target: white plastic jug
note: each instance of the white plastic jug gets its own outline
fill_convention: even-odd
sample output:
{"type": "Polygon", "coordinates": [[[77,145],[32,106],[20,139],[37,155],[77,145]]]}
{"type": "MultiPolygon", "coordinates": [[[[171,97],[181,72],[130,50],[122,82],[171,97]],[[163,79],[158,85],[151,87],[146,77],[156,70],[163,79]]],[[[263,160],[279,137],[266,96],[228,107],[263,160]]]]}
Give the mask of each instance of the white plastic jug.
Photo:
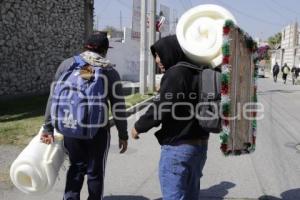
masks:
{"type": "Polygon", "coordinates": [[[226,20],[232,20],[236,25],[236,21],[234,17],[229,11],[222,7],[217,5],[209,4],[204,4],[192,8],[184,13],[180,18],[177,25],[176,30],[176,34],[180,45],[187,57],[189,58],[197,64],[209,64],[214,67],[220,65],[222,62],[222,55],[223,33],[223,27],[226,20]]]}
{"type": "Polygon", "coordinates": [[[41,194],[49,191],[53,186],[57,178],[60,168],[64,161],[65,155],[63,145],[63,136],[55,131],[55,142],[49,145],[45,144],[40,141],[40,135],[42,132],[43,128],[41,128],[38,135],[34,137],[31,141],[19,155],[13,163],[10,169],[10,176],[13,183],[18,189],[25,193],[30,194],[41,194]]]}

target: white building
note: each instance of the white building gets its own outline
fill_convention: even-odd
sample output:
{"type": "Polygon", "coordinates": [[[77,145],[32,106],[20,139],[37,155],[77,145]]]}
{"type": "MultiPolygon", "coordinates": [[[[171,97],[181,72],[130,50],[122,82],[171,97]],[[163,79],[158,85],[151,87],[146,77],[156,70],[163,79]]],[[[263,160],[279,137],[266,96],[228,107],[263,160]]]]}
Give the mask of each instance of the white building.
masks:
{"type": "Polygon", "coordinates": [[[285,63],[286,63],[291,67],[295,65],[298,66],[300,63],[300,30],[297,22],[284,27],[281,32],[282,36],[282,38],[280,48],[271,52],[272,53],[271,60],[272,66],[277,62],[281,67],[285,63]]]}

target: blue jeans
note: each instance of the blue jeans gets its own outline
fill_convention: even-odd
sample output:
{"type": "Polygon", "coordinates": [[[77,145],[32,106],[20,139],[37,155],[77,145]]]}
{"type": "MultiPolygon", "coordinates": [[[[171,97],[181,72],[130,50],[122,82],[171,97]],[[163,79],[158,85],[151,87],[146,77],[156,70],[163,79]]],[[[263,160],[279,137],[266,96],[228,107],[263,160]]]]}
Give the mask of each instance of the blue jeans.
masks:
{"type": "Polygon", "coordinates": [[[202,176],[202,171],[206,161],[207,155],[207,145],[194,145],[182,144],[177,146],[163,145],[162,147],[161,156],[159,166],[159,176],[163,200],[198,200],[199,196],[200,188],[200,179],[202,176]]]}

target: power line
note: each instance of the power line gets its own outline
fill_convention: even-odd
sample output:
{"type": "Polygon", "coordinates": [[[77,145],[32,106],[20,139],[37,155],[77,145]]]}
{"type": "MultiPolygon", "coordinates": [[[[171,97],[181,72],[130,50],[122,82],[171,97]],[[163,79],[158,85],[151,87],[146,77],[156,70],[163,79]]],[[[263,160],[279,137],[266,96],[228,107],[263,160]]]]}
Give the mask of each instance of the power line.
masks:
{"type": "Polygon", "coordinates": [[[190,4],[190,8],[194,7],[193,6],[192,0],[188,0],[189,4],[190,4]]]}
{"type": "MultiPolygon", "coordinates": [[[[102,17],[101,19],[109,20],[112,21],[116,21],[120,22],[120,17],[112,17],[114,18],[108,17],[102,17]]],[[[126,21],[127,20],[131,20],[131,18],[129,17],[121,17],[123,18],[121,19],[126,21]]]]}
{"type": "Polygon", "coordinates": [[[286,21],[283,19],[287,17],[285,16],[280,12],[272,7],[270,4],[265,1],[262,2],[272,11],[281,17],[281,20],[284,20],[284,24],[286,21]]]}
{"type": "Polygon", "coordinates": [[[106,4],[104,5],[100,12],[101,14],[105,12],[109,6],[111,2],[110,0],[107,0],[106,4]]]}
{"type": "Polygon", "coordinates": [[[273,1],[278,7],[283,8],[298,15],[300,15],[300,13],[292,9],[291,9],[288,7],[277,2],[278,1],[273,0],[273,1]]]}
{"type": "MultiPolygon", "coordinates": [[[[120,0],[117,0],[117,2],[125,7],[130,10],[132,10],[132,8],[127,4],[120,0]]],[[[111,1],[112,0],[110,0],[110,1],[111,1]]]]}
{"type": "Polygon", "coordinates": [[[102,14],[106,11],[109,6],[111,1],[109,0],[108,0],[104,3],[106,4],[103,4],[103,8],[102,6],[100,12],[98,12],[98,13],[102,13],[101,14],[98,15],[96,12],[95,14],[94,12],[94,20],[96,20],[95,28],[98,29],[99,27],[100,19],[99,21],[99,16],[100,15],[101,20],[102,19],[101,15],[102,14]]]}
{"type": "Polygon", "coordinates": [[[182,4],[181,5],[185,8],[183,9],[188,10],[188,8],[186,4],[185,5],[186,1],[184,0],[177,0],[180,1],[178,2],[182,4]]]}
{"type": "Polygon", "coordinates": [[[218,0],[215,0],[221,3],[227,7],[233,9],[231,10],[235,10],[238,13],[249,18],[249,19],[260,22],[260,23],[263,22],[263,23],[275,26],[284,26],[281,24],[272,22],[255,16],[253,16],[237,9],[231,6],[230,6],[222,1],[218,0]]]}

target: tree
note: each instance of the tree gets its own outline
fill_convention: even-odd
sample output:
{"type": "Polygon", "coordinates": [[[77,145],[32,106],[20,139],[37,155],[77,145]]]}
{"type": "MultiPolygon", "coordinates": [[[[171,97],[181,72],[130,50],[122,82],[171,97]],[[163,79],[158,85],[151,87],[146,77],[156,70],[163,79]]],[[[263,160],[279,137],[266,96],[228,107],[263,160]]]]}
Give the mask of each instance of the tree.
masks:
{"type": "Polygon", "coordinates": [[[268,43],[271,49],[273,49],[278,45],[281,43],[282,36],[280,31],[279,33],[276,33],[275,35],[268,38],[268,43]]]}

